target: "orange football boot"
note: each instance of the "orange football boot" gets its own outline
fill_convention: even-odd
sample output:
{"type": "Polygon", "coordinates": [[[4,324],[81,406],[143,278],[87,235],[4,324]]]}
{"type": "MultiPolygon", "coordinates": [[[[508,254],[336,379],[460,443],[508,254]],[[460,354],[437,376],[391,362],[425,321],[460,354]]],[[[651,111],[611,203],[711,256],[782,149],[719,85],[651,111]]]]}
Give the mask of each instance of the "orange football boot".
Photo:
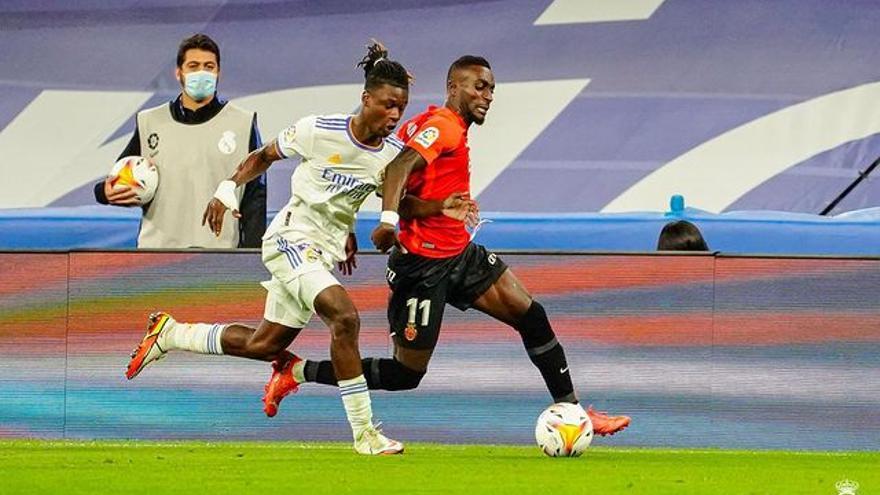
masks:
{"type": "Polygon", "coordinates": [[[294,393],[298,390],[299,384],[293,376],[292,369],[294,365],[302,359],[294,355],[283,363],[278,360],[272,362],[273,373],[269,381],[264,388],[265,392],[263,399],[264,405],[264,411],[268,417],[274,417],[277,413],[280,402],[289,394],[294,393]]]}
{"type": "Polygon", "coordinates": [[[587,409],[587,413],[592,423],[594,434],[602,436],[611,435],[623,430],[630,425],[631,418],[627,416],[609,416],[604,412],[598,412],[593,410],[592,405],[587,409]]]}
{"type": "Polygon", "coordinates": [[[150,314],[148,328],[145,335],[137,347],[132,351],[130,360],[125,373],[126,378],[130,380],[134,378],[149,364],[165,357],[167,351],[162,349],[158,343],[159,337],[162,331],[167,327],[173,326],[175,322],[171,316],[167,313],[161,312],[150,314]]]}

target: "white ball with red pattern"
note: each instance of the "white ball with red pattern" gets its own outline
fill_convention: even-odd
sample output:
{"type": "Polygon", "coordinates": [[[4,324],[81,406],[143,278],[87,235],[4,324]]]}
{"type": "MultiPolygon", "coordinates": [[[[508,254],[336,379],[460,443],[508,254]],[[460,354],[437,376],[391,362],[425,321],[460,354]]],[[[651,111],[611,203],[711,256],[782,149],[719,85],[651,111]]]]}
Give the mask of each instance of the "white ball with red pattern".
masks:
{"type": "Polygon", "coordinates": [[[591,422],[587,414],[580,405],[569,403],[555,403],[544,410],[539,417],[535,429],[535,437],[538,445],[546,455],[553,457],[578,457],[589,447],[593,438],[593,430],[591,422]]]}
{"type": "Polygon", "coordinates": [[[138,204],[143,205],[149,203],[153,198],[158,187],[159,181],[158,169],[146,158],[139,156],[127,156],[120,159],[116,162],[108,175],[111,181],[111,187],[118,188],[127,186],[132,188],[137,193],[138,204]]]}

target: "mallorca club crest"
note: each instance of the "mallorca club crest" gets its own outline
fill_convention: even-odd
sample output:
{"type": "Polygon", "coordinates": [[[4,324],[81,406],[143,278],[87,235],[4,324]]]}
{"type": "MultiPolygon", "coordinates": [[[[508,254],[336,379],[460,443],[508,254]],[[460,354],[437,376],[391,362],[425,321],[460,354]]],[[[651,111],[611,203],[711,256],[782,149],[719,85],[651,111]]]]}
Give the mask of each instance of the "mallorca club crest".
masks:
{"type": "Polygon", "coordinates": [[[414,323],[408,323],[404,333],[404,335],[407,341],[414,341],[418,334],[418,331],[414,323]]]}
{"type": "Polygon", "coordinates": [[[859,483],[855,481],[845,479],[838,481],[835,485],[835,487],[838,491],[838,495],[855,495],[859,487],[859,483]]]}

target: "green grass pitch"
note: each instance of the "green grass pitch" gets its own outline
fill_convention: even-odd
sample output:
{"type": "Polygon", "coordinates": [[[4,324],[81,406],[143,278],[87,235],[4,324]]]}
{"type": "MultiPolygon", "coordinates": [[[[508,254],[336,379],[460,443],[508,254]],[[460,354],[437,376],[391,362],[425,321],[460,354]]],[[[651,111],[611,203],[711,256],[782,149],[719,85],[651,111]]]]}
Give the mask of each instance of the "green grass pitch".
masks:
{"type": "Polygon", "coordinates": [[[548,458],[531,446],[408,444],[404,456],[368,457],[355,455],[348,444],[276,442],[215,443],[201,442],[157,442],[0,440],[0,494],[163,494],[168,493],[298,495],[350,493],[375,494],[465,493],[470,494],[713,494],[839,494],[834,484],[842,478],[858,481],[858,493],[880,493],[880,452],[803,452],[645,449],[593,447],[581,458],[548,458]]]}

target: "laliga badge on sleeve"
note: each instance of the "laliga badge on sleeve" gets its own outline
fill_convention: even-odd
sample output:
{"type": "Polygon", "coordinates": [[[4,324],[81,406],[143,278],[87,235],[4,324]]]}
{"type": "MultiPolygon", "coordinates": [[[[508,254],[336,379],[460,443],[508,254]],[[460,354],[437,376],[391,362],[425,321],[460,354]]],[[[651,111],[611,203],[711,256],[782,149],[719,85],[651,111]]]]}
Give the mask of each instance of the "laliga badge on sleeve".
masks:
{"type": "Polygon", "coordinates": [[[429,127],[425,129],[414,138],[414,141],[419,144],[425,148],[429,148],[436,140],[439,136],[439,130],[435,127],[429,127]]]}
{"type": "Polygon", "coordinates": [[[292,145],[295,139],[296,135],[296,129],[295,124],[286,128],[282,133],[283,145],[288,146],[292,145]]]}

